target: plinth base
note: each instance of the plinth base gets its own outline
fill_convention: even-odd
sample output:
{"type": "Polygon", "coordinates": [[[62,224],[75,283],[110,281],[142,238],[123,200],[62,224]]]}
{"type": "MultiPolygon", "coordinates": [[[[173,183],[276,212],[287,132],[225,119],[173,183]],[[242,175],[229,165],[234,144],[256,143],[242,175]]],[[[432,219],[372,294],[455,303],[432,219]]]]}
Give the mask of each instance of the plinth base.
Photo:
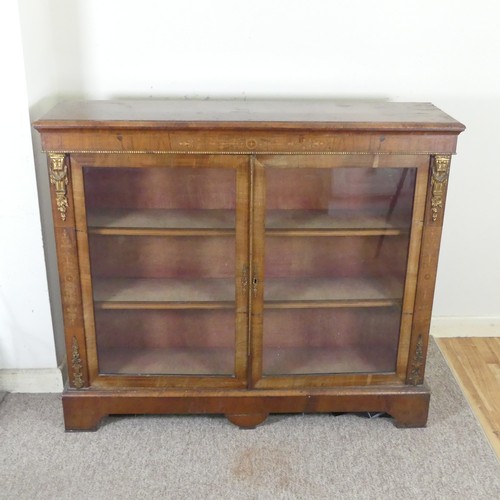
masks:
{"type": "Polygon", "coordinates": [[[65,426],[67,431],[85,431],[96,430],[104,417],[109,415],[144,414],[223,414],[233,423],[241,428],[253,428],[264,421],[270,413],[322,413],[345,412],[383,412],[392,416],[397,427],[424,427],[427,421],[430,396],[427,386],[372,386],[370,387],[347,387],[305,391],[261,390],[196,391],[152,390],[66,390],[63,394],[63,402],[65,426]]]}

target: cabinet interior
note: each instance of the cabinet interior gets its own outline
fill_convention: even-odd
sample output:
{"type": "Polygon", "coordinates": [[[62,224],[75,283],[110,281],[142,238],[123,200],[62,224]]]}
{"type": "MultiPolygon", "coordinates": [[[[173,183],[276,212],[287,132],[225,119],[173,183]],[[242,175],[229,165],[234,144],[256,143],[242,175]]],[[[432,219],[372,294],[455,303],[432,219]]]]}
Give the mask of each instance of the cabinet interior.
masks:
{"type": "MultiPolygon", "coordinates": [[[[83,171],[99,372],[105,374],[234,375],[236,293],[242,270],[250,266],[237,260],[236,227],[238,200],[235,168],[195,167],[144,168],[84,166],[83,171]]],[[[265,206],[253,209],[263,211],[264,226],[261,238],[257,228],[249,228],[263,247],[264,283],[262,333],[262,375],[395,372],[415,183],[415,169],[381,168],[266,168],[264,178],[265,206]]]]}

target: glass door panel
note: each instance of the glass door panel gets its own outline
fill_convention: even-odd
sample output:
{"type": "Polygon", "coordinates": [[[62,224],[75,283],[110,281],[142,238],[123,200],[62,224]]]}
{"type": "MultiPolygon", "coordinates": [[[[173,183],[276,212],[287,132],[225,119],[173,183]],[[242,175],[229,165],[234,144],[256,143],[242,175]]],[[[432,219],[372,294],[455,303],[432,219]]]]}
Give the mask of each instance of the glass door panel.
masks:
{"type": "Polygon", "coordinates": [[[266,168],[266,229],[278,230],[309,229],[324,230],[347,229],[408,230],[410,225],[416,169],[380,168],[266,168]]]}
{"type": "Polygon", "coordinates": [[[234,312],[231,308],[218,310],[190,309],[99,309],[95,311],[96,330],[98,334],[99,372],[107,374],[133,374],[212,375],[232,375],[234,370],[234,333],[235,327],[234,312]]]}
{"type": "Polygon", "coordinates": [[[415,184],[415,169],[381,168],[265,168],[266,203],[265,218],[264,262],[263,347],[262,371],[264,376],[395,372],[415,184]]]}
{"type": "Polygon", "coordinates": [[[236,208],[237,204],[237,170],[232,168],[171,167],[165,168],[83,167],[91,275],[93,287],[94,313],[99,374],[144,375],[235,376],[237,311],[241,311],[242,294],[236,291],[238,268],[244,264],[237,262],[236,208]]]}
{"type": "Polygon", "coordinates": [[[280,309],[269,306],[265,313],[265,346],[263,358],[263,372],[267,375],[289,375],[370,372],[390,372],[394,370],[394,364],[397,351],[400,316],[400,307],[332,307],[318,308],[312,307],[280,309]]]}

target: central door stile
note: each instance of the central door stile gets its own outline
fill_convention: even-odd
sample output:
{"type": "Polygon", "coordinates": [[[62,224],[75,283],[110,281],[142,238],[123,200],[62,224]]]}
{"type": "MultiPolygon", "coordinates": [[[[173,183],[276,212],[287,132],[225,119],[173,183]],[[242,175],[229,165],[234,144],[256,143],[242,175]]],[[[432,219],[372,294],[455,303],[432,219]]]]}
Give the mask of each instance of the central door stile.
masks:
{"type": "Polygon", "coordinates": [[[253,361],[252,348],[252,320],[251,316],[252,310],[252,295],[250,292],[252,279],[253,265],[252,267],[253,251],[253,213],[254,179],[255,155],[252,154],[249,158],[248,181],[248,196],[249,200],[248,221],[248,261],[246,265],[246,269],[247,273],[245,287],[247,295],[247,309],[248,313],[247,332],[247,384],[249,388],[253,386],[252,381],[252,365],[253,361]]]}
{"type": "Polygon", "coordinates": [[[235,282],[236,304],[235,372],[235,376],[240,382],[240,387],[247,387],[249,383],[249,339],[251,300],[249,290],[249,284],[251,280],[251,266],[250,262],[251,244],[251,214],[250,210],[251,202],[251,192],[250,185],[252,176],[251,171],[251,165],[249,166],[248,157],[235,159],[237,166],[237,193],[236,230],[236,278],[235,282]]]}
{"type": "Polygon", "coordinates": [[[262,376],[263,328],[263,305],[264,283],[264,242],[265,220],[265,182],[264,165],[253,155],[251,159],[251,180],[250,185],[252,204],[252,209],[250,213],[250,270],[249,298],[250,322],[249,339],[250,353],[250,371],[249,384],[253,389],[262,376]]]}

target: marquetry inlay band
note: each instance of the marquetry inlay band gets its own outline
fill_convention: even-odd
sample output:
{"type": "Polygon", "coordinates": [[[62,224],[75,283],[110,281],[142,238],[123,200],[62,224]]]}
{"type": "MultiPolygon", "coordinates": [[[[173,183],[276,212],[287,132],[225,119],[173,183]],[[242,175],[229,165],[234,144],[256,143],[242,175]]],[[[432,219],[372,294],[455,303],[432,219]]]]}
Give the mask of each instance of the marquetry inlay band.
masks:
{"type": "Polygon", "coordinates": [[[446,155],[446,153],[426,152],[399,152],[395,153],[391,152],[371,152],[363,151],[359,152],[339,151],[321,151],[317,152],[311,151],[186,151],[178,150],[166,151],[154,150],[150,151],[146,150],[67,150],[63,151],[45,151],[48,155],[55,154],[159,154],[163,154],[168,155],[172,154],[185,155],[276,155],[301,155],[305,156],[320,155],[380,155],[403,156],[409,156],[422,155],[426,156],[433,155],[446,155]]]}

